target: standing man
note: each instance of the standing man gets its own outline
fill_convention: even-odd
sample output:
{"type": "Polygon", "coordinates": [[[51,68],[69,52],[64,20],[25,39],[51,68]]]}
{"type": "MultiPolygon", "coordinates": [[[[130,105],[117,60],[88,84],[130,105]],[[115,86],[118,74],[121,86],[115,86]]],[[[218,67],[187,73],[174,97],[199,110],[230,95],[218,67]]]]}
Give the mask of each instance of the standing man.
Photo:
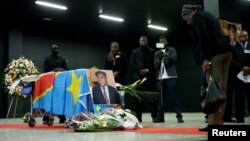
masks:
{"type": "MultiPolygon", "coordinates": [[[[51,55],[46,57],[44,60],[43,65],[43,71],[44,73],[52,71],[61,71],[68,70],[67,64],[65,59],[63,57],[59,56],[59,49],[58,45],[52,45],[51,50],[51,55]]],[[[64,123],[66,119],[67,118],[63,115],[58,115],[59,120],[60,119],[59,123],[64,123]]],[[[43,123],[46,124],[48,122],[49,116],[44,115],[43,119],[43,123]]]]}
{"type": "Polygon", "coordinates": [[[174,47],[168,47],[167,44],[167,40],[165,36],[161,36],[159,40],[159,42],[164,44],[164,48],[160,49],[159,51],[155,52],[154,59],[154,66],[156,70],[157,88],[158,92],[157,105],[157,118],[153,121],[154,123],[165,122],[164,115],[164,104],[163,95],[165,91],[163,90],[167,90],[167,94],[169,94],[171,101],[173,107],[174,107],[178,123],[182,123],[184,122],[182,118],[182,110],[180,102],[178,97],[176,93],[176,82],[177,74],[175,66],[175,64],[177,60],[177,53],[174,47]]]}
{"type": "Polygon", "coordinates": [[[57,45],[52,45],[51,50],[51,55],[46,57],[44,60],[43,67],[43,72],[57,71],[68,70],[67,64],[65,59],[63,57],[59,55],[59,46],[57,45]]]}
{"type": "Polygon", "coordinates": [[[228,77],[227,90],[227,97],[225,109],[224,118],[224,122],[234,122],[236,121],[232,118],[233,108],[234,106],[235,108],[233,101],[234,101],[233,98],[235,94],[235,90],[237,83],[237,74],[239,73],[239,69],[237,68],[237,64],[242,62],[241,61],[239,58],[240,57],[239,54],[244,53],[240,43],[236,40],[237,30],[235,25],[230,24],[229,23],[227,27],[228,31],[228,35],[229,43],[230,43],[233,55],[231,64],[230,64],[228,77]]]}
{"type": "MultiPolygon", "coordinates": [[[[145,91],[155,91],[155,86],[154,88],[155,83],[154,68],[154,49],[148,47],[148,40],[147,36],[141,36],[139,40],[140,47],[137,48],[132,51],[131,59],[130,61],[133,73],[133,79],[134,81],[145,78],[146,76],[147,80],[144,83],[137,88],[138,90],[145,91]]],[[[135,99],[134,103],[135,102],[134,107],[136,112],[136,116],[141,123],[142,119],[142,103],[137,99],[135,99]]],[[[153,120],[156,118],[157,114],[155,109],[157,108],[153,107],[149,107],[152,109],[151,114],[151,116],[153,120]]]]}
{"type": "Polygon", "coordinates": [[[118,42],[111,42],[110,47],[110,51],[106,57],[105,56],[105,61],[104,68],[108,70],[112,70],[114,74],[115,82],[124,85],[126,84],[127,64],[128,66],[127,59],[127,58],[125,54],[120,51],[118,42]]]}
{"type": "MultiPolygon", "coordinates": [[[[210,68],[212,72],[211,74],[218,83],[223,90],[225,95],[227,90],[227,84],[229,67],[232,58],[232,54],[230,49],[230,45],[226,37],[222,34],[222,30],[220,25],[218,19],[209,13],[205,11],[201,10],[201,6],[193,4],[187,4],[182,7],[182,13],[183,20],[187,22],[187,24],[191,26],[191,32],[192,38],[194,42],[193,51],[197,64],[202,67],[204,72],[207,72],[210,68]]],[[[208,115],[208,125],[223,125],[224,117],[225,103],[218,108],[216,112],[208,115]]],[[[200,131],[208,131],[207,127],[200,129],[200,131]]]]}
{"type": "MultiPolygon", "coordinates": [[[[233,62],[235,65],[236,70],[238,70],[238,72],[243,71],[243,75],[246,76],[250,76],[250,43],[248,39],[248,33],[244,30],[240,31],[240,32],[238,37],[241,44],[241,47],[236,50],[235,51],[235,55],[236,53],[237,57],[235,61],[233,59],[233,62]]],[[[246,95],[248,105],[247,106],[249,115],[250,113],[250,83],[246,83],[241,80],[240,80],[237,78],[236,92],[235,99],[236,104],[235,111],[236,122],[239,123],[243,123],[246,121],[244,120],[245,114],[245,97],[246,95]]]]}
{"type": "Polygon", "coordinates": [[[101,71],[97,71],[95,74],[97,78],[98,82],[99,85],[94,86],[92,89],[93,99],[93,103],[96,104],[121,104],[120,97],[120,96],[115,88],[109,85],[108,86],[107,80],[107,76],[105,72],[101,71]]]}

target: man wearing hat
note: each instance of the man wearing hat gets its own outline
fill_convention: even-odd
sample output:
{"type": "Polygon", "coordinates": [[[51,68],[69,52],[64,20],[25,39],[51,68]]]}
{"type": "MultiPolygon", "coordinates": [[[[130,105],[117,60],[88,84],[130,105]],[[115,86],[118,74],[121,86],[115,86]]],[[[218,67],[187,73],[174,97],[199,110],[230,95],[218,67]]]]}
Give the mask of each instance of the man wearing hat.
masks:
{"type": "MultiPolygon", "coordinates": [[[[225,95],[227,90],[227,85],[229,66],[231,62],[232,58],[232,54],[230,49],[230,45],[227,38],[223,35],[221,27],[217,18],[207,12],[202,10],[200,5],[190,4],[185,4],[182,8],[182,13],[181,13],[183,20],[187,22],[187,24],[191,26],[191,33],[194,44],[193,49],[193,53],[197,64],[202,67],[204,72],[208,72],[211,68],[213,78],[218,82],[223,90],[225,95]]],[[[208,125],[222,125],[223,123],[224,109],[225,111],[225,103],[217,109],[217,112],[208,115],[208,125]]],[[[207,127],[200,130],[203,131],[207,131],[207,127]]]]}
{"type": "MultiPolygon", "coordinates": [[[[47,56],[44,60],[43,65],[43,71],[44,73],[52,71],[61,71],[68,70],[67,64],[65,59],[61,56],[57,55],[59,54],[59,49],[58,45],[52,45],[51,48],[51,55],[47,56]]],[[[59,120],[60,119],[59,123],[64,123],[66,119],[67,118],[63,115],[58,115],[59,120]]],[[[43,119],[43,123],[46,124],[48,122],[49,116],[44,115],[43,119]]]]}
{"type": "Polygon", "coordinates": [[[107,76],[105,72],[101,71],[97,71],[95,74],[97,78],[98,82],[98,85],[94,86],[92,89],[93,100],[94,104],[119,104],[121,103],[120,96],[115,88],[109,85],[108,86],[107,80],[107,76]]]}

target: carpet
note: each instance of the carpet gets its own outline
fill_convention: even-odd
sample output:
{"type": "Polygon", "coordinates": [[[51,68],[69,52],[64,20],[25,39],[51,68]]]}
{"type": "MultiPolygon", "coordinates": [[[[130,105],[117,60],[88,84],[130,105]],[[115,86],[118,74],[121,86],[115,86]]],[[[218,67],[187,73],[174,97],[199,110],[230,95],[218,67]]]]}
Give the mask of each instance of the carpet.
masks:
{"type": "Polygon", "coordinates": [[[203,135],[207,135],[207,132],[201,132],[200,133],[199,128],[195,127],[182,128],[166,127],[145,127],[140,129],[134,130],[126,130],[124,131],[135,132],[151,133],[164,133],[179,134],[188,134],[203,135]]]}
{"type": "MultiPolygon", "coordinates": [[[[197,127],[182,128],[166,127],[155,127],[147,126],[145,127],[140,129],[132,130],[127,129],[125,130],[114,130],[117,131],[133,132],[150,133],[161,133],[178,134],[186,134],[203,135],[207,135],[207,132],[200,132],[197,127]]],[[[65,128],[64,125],[60,124],[55,124],[51,126],[44,125],[40,124],[36,124],[36,126],[34,127],[29,127],[28,124],[0,124],[0,129],[34,129],[51,130],[73,130],[70,128],[65,128]]]]}
{"type": "Polygon", "coordinates": [[[72,130],[69,128],[65,128],[63,124],[55,124],[51,126],[39,124],[36,124],[35,127],[29,127],[29,125],[27,124],[0,124],[0,130],[1,128],[12,129],[37,129],[52,130],[70,130],[68,129],[72,130]]]}

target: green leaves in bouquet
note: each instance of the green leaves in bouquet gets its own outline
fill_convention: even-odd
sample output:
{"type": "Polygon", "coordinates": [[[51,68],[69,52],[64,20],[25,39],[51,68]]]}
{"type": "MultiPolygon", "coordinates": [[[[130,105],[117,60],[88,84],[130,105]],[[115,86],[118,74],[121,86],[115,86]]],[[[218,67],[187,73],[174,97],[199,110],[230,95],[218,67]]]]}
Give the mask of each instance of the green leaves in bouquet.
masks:
{"type": "Polygon", "coordinates": [[[146,76],[145,78],[138,80],[131,84],[126,86],[119,86],[117,87],[118,91],[125,91],[126,94],[130,94],[131,96],[136,97],[139,101],[144,100],[151,102],[152,102],[156,101],[157,97],[157,92],[146,91],[142,91],[136,90],[136,88],[143,84],[147,79],[146,76]]]}

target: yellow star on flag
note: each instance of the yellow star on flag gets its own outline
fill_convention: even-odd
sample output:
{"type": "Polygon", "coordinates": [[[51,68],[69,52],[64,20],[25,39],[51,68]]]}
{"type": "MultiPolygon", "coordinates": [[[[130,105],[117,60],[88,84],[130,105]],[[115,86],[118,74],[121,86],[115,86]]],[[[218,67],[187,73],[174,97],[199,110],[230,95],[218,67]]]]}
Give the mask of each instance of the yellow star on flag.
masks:
{"type": "Polygon", "coordinates": [[[99,106],[98,107],[97,105],[96,110],[98,113],[101,109],[101,107],[99,106]]]}
{"type": "Polygon", "coordinates": [[[72,72],[72,81],[71,85],[67,87],[67,91],[71,92],[72,94],[74,105],[77,103],[78,97],[80,93],[80,86],[83,79],[83,76],[82,75],[78,78],[75,72],[73,70],[72,72]]]}

